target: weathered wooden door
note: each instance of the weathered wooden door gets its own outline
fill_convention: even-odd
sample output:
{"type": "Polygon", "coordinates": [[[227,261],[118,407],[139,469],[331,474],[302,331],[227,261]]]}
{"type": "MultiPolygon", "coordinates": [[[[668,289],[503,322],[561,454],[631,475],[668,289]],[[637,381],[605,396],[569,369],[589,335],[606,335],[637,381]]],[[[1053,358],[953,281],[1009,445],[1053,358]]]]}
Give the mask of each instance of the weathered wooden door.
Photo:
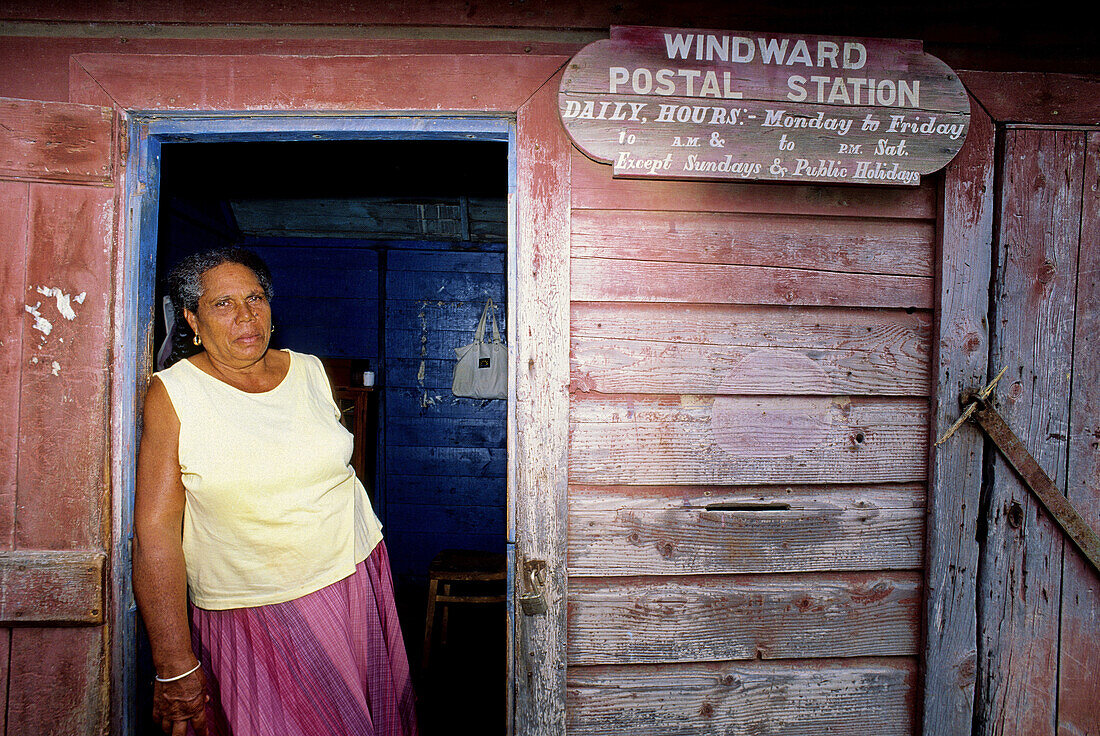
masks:
{"type": "MultiPolygon", "coordinates": [[[[990,308],[990,371],[1009,368],[998,388],[998,409],[1032,454],[1096,530],[1100,526],[1100,131],[1007,127],[1003,134],[999,221],[994,240],[993,283],[990,308]]],[[[1100,573],[1089,567],[999,454],[993,453],[985,475],[978,532],[979,552],[977,603],[978,649],[974,734],[1002,734],[1075,736],[1100,733],[1100,573]]]]}
{"type": "Polygon", "coordinates": [[[104,574],[110,515],[107,480],[109,315],[116,216],[113,110],[103,107],[0,99],[0,381],[0,705],[0,731],[13,736],[101,733],[108,719],[104,574]]]}

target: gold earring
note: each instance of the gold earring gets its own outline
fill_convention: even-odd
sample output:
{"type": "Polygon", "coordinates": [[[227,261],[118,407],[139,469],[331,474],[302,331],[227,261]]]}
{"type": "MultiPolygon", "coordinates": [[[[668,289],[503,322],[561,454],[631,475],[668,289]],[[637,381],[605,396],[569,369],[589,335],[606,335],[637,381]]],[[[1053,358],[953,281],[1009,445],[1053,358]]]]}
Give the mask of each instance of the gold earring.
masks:
{"type": "Polygon", "coordinates": [[[193,338],[192,341],[195,346],[201,346],[202,342],[201,338],[196,334],[193,338]]]}

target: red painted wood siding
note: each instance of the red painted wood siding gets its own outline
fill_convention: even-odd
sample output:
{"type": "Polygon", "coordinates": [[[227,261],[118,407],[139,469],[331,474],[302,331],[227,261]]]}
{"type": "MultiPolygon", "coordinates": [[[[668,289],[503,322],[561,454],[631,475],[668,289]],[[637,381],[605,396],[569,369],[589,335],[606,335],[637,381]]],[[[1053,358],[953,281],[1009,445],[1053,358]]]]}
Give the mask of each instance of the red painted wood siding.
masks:
{"type": "Polygon", "coordinates": [[[818,734],[828,731],[910,735],[915,728],[921,609],[935,230],[935,182],[913,189],[612,180],[609,169],[575,152],[572,169],[570,510],[569,525],[568,713],[570,734],[670,734],[731,731],[818,734]]]}

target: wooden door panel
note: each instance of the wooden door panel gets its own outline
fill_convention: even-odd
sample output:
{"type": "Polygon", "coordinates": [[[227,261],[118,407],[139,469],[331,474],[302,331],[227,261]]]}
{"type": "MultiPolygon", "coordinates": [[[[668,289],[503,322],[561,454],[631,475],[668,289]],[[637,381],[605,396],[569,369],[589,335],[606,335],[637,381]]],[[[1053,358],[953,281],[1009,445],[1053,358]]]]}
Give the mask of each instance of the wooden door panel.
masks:
{"type": "Polygon", "coordinates": [[[0,688],[6,708],[0,714],[0,729],[9,735],[100,733],[107,723],[104,575],[107,525],[107,386],[115,222],[113,110],[93,106],[0,99],[0,301],[5,319],[0,322],[0,548],[0,628],[0,644],[0,688]]]}
{"type": "Polygon", "coordinates": [[[114,229],[114,191],[108,188],[32,183],[28,215],[29,241],[23,302],[24,333],[22,363],[16,548],[25,549],[62,549],[101,548],[103,544],[103,461],[106,451],[108,324],[107,311],[111,287],[108,256],[114,229]]]}
{"type": "Polygon", "coordinates": [[[104,649],[106,643],[102,626],[88,627],[22,627],[13,629],[10,652],[7,736],[88,736],[102,734],[106,723],[104,649]]]}
{"type": "MultiPolygon", "coordinates": [[[[1100,340],[1096,340],[1100,332],[1100,132],[1087,135],[1077,280],[1067,478],[1067,497],[1100,534],[1100,340]]],[[[1100,674],[1100,572],[1090,567],[1073,545],[1066,544],[1063,567],[1058,696],[1058,733],[1067,735],[1100,733],[1100,706],[1097,702],[1098,678],[1100,674]]]]}
{"type": "MultiPolygon", "coordinates": [[[[991,369],[1009,368],[999,387],[1000,411],[1059,487],[1065,483],[1077,259],[1085,134],[1076,132],[1011,129],[1006,131],[1000,232],[996,252],[991,369]]],[[[1063,539],[1061,533],[1000,455],[993,459],[985,517],[986,532],[979,570],[977,733],[1037,736],[1055,733],[1060,599],[1063,539]]]]}

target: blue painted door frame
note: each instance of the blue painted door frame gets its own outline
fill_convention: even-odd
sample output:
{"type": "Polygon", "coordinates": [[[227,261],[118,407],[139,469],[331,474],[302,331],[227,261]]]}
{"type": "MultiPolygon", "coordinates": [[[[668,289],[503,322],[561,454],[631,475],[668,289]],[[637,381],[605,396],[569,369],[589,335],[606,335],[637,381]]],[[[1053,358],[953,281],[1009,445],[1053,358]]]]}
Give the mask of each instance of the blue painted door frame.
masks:
{"type": "MultiPolygon", "coordinates": [[[[122,258],[120,323],[112,369],[132,402],[133,414],[111,433],[122,452],[121,487],[116,490],[119,527],[114,533],[111,565],[114,629],[112,686],[125,694],[113,701],[122,704],[122,712],[113,713],[114,733],[130,736],[135,729],[134,674],[137,615],[130,578],[133,525],[134,475],[141,401],[151,367],[162,143],[220,143],[389,140],[400,141],[495,141],[508,143],[508,200],[513,204],[516,191],[516,124],[515,115],[467,115],[420,113],[397,114],[289,113],[283,111],[201,112],[128,111],[125,133],[129,145],[125,175],[125,237],[122,258]]],[[[514,222],[509,222],[508,285],[509,297],[508,314],[514,314],[514,222]]],[[[515,534],[510,487],[505,533],[511,572],[515,534]]],[[[508,478],[515,477],[510,456],[508,478]]],[[[511,333],[505,341],[515,344],[511,333]]],[[[513,587],[509,580],[509,599],[513,587]]]]}

